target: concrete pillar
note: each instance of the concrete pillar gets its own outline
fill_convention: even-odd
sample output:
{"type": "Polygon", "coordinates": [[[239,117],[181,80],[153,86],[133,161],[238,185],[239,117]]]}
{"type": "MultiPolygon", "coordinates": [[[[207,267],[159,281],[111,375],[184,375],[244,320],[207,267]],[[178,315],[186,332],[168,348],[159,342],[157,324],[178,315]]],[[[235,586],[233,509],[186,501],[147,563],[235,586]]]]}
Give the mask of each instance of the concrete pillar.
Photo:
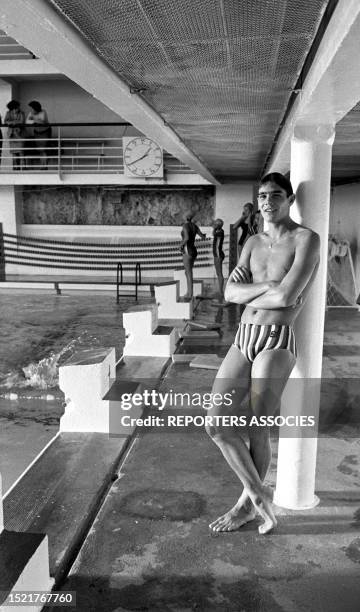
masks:
{"type": "MultiPolygon", "coordinates": [[[[14,98],[16,94],[16,90],[12,84],[0,79],[0,113],[3,123],[7,110],[6,106],[8,102],[14,98]]],[[[1,168],[2,172],[12,171],[12,162],[7,135],[7,128],[3,127],[1,128],[3,140],[2,145],[1,168]]]]}
{"type": "Polygon", "coordinates": [[[2,532],[4,528],[3,513],[2,493],[2,481],[1,472],[0,474],[0,533],[2,532]]]}
{"type": "Polygon", "coordinates": [[[21,229],[22,217],[22,192],[19,187],[7,185],[0,187],[0,223],[2,223],[4,233],[15,234],[19,234],[21,229]]]}
{"type": "MultiPolygon", "coordinates": [[[[298,359],[284,395],[284,401],[291,390],[292,411],[299,415],[319,411],[324,325],[326,297],[327,254],[330,200],[331,160],[335,132],[332,125],[300,126],[295,128],[291,150],[291,180],[297,200],[292,207],[291,216],[296,222],[304,224],[318,233],[321,241],[320,265],[317,275],[306,303],[296,322],[295,328],[298,345],[298,359]]],[[[279,438],[277,483],[274,501],[280,506],[296,509],[312,507],[319,501],[314,494],[317,445],[317,437],[307,437],[304,429],[302,438],[279,438]]]]}
{"type": "Polygon", "coordinates": [[[2,282],[6,280],[5,263],[4,245],[3,240],[3,232],[2,223],[0,223],[0,281],[2,282]]]}

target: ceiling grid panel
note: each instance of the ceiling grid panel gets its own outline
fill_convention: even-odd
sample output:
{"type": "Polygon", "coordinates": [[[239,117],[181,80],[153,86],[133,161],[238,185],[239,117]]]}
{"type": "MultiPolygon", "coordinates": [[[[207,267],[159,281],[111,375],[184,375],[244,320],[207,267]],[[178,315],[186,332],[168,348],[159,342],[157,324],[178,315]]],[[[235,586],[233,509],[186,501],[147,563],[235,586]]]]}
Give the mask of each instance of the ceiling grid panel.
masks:
{"type": "Polygon", "coordinates": [[[101,56],[126,83],[140,93],[141,97],[160,115],[186,145],[209,169],[220,180],[239,179],[250,176],[257,178],[270,149],[328,2],[322,0],[241,0],[122,0],[52,0],[53,4],[69,19],[101,56]]]}

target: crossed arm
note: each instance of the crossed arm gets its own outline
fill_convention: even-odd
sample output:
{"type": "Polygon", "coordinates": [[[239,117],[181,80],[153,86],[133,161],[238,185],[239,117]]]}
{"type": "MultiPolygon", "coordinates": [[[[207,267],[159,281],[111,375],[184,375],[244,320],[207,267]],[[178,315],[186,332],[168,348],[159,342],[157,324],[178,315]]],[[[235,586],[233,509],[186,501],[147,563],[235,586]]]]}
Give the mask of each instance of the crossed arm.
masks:
{"type": "Polygon", "coordinates": [[[273,309],[284,308],[298,305],[308,291],[317,271],[319,260],[319,236],[312,232],[302,232],[298,237],[294,260],[290,270],[281,281],[269,281],[253,283],[250,268],[250,256],[253,243],[251,239],[246,243],[237,266],[230,276],[225,291],[225,300],[232,302],[249,305],[254,308],[265,309],[273,309]]]}

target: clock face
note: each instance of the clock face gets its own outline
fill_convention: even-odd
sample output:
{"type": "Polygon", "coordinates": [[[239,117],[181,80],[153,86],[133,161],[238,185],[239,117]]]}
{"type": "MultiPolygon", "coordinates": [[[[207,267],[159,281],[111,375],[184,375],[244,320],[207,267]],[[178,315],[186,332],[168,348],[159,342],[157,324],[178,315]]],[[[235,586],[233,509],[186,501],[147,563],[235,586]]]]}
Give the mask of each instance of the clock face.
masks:
{"type": "Polygon", "coordinates": [[[163,177],[163,155],[161,147],[151,139],[144,136],[141,137],[123,137],[124,174],[127,176],[142,178],[143,177],[163,177]]]}

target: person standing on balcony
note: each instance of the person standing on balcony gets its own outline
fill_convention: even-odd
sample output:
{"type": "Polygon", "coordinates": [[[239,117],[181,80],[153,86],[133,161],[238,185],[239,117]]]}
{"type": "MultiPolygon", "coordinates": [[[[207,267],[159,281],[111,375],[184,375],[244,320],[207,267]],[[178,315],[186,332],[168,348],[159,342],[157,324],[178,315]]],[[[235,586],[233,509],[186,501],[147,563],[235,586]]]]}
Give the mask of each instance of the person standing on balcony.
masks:
{"type": "Polygon", "coordinates": [[[20,107],[20,103],[16,100],[11,100],[7,105],[8,110],[5,116],[4,123],[8,128],[8,135],[10,152],[13,157],[13,166],[14,170],[21,170],[24,166],[24,141],[26,136],[25,121],[25,115],[20,107]]]}
{"type": "Polygon", "coordinates": [[[31,109],[26,119],[26,123],[33,126],[33,140],[34,154],[40,156],[40,169],[47,169],[47,160],[49,143],[48,140],[51,136],[51,126],[49,126],[48,118],[46,110],[42,109],[41,105],[38,101],[32,100],[28,105],[31,109]]]}
{"type": "Polygon", "coordinates": [[[187,284],[187,291],[183,298],[190,299],[193,297],[193,268],[197,254],[197,250],[195,246],[195,239],[198,234],[202,239],[206,239],[206,234],[203,234],[197,225],[192,221],[194,213],[189,212],[186,217],[186,221],[182,227],[181,234],[182,241],[181,243],[180,250],[182,254],[187,284]]]}

